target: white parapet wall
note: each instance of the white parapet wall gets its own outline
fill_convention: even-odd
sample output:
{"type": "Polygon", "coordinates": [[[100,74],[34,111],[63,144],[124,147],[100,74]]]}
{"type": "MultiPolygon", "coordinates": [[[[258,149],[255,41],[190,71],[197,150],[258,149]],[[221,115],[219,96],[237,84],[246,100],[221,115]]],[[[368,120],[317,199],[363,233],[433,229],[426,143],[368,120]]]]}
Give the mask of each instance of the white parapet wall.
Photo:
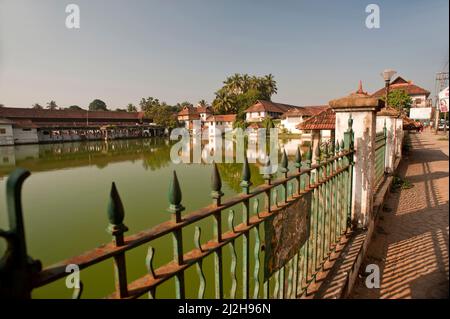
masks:
{"type": "Polygon", "coordinates": [[[37,129],[35,128],[18,128],[14,127],[13,129],[14,143],[17,144],[23,144],[38,143],[38,136],[37,129]]]}

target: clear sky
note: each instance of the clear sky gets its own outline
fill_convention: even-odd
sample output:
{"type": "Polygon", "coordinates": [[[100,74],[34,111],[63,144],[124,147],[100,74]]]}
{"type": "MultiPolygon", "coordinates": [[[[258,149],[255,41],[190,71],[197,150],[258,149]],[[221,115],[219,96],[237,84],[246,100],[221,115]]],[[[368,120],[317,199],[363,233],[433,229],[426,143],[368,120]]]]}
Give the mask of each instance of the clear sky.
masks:
{"type": "Polygon", "coordinates": [[[379,73],[386,68],[395,68],[399,74],[434,93],[434,77],[436,72],[448,67],[449,41],[449,0],[341,1],[191,0],[131,0],[127,1],[109,0],[0,0],[0,103],[6,106],[29,107],[34,103],[44,104],[53,99],[60,106],[78,105],[85,108],[95,97],[104,100],[110,108],[125,107],[129,102],[137,104],[142,97],[153,96],[172,105],[186,100],[195,103],[202,98],[210,102],[226,76],[236,73],[248,73],[252,75],[273,74],[278,84],[278,94],[273,97],[274,101],[299,105],[322,104],[356,90],[358,81],[362,79],[365,90],[372,92],[384,85],[379,73]],[[365,25],[366,16],[365,7],[371,3],[379,4],[381,12],[381,29],[368,29],[365,25]],[[67,29],[65,7],[71,3],[78,4],[81,12],[81,29],[67,29]]]}

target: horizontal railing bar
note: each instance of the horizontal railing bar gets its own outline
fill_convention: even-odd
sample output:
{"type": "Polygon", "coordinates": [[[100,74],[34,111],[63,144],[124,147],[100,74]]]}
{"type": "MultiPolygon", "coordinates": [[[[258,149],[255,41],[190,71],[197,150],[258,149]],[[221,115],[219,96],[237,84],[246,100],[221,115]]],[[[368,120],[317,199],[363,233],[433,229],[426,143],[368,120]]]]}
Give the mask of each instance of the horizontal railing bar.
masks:
{"type": "MultiPolygon", "coordinates": [[[[375,151],[376,151],[384,147],[386,144],[381,144],[375,147],[375,151]]],[[[377,155],[377,152],[376,153],[377,155]]]]}
{"type": "MultiPolygon", "coordinates": [[[[183,216],[181,221],[177,223],[171,220],[161,223],[151,229],[142,231],[124,238],[124,245],[117,247],[113,241],[76,256],[62,261],[47,267],[35,275],[32,281],[33,288],[37,288],[64,277],[68,275],[65,268],[70,264],[76,264],[80,270],[103,261],[114,256],[139,246],[168,234],[176,230],[187,226],[195,222],[227,209],[249,199],[264,193],[269,190],[288,182],[302,175],[333,162],[354,152],[352,151],[344,151],[340,155],[332,157],[318,164],[314,164],[309,168],[303,169],[299,172],[292,173],[286,178],[282,178],[272,181],[270,185],[265,184],[255,187],[250,194],[239,194],[225,201],[219,207],[212,204],[183,216]]],[[[325,179],[324,179],[308,189],[313,189],[324,183],[341,172],[347,169],[350,165],[347,165],[325,179]]]]}
{"type": "MultiPolygon", "coordinates": [[[[275,215],[284,208],[288,206],[294,200],[287,200],[289,201],[276,207],[273,207],[270,213],[266,212],[261,212],[257,215],[250,217],[248,226],[242,223],[235,227],[235,232],[229,231],[222,234],[222,241],[211,240],[202,245],[202,250],[196,249],[184,254],[183,259],[184,263],[180,265],[173,261],[155,270],[156,278],[149,274],[148,274],[134,281],[128,285],[129,299],[137,298],[171,278],[180,272],[185,270],[196,263],[239,237],[244,233],[247,232],[264,221],[271,216],[275,215]]],[[[115,299],[119,298],[118,293],[113,293],[106,298],[115,299]]]]}

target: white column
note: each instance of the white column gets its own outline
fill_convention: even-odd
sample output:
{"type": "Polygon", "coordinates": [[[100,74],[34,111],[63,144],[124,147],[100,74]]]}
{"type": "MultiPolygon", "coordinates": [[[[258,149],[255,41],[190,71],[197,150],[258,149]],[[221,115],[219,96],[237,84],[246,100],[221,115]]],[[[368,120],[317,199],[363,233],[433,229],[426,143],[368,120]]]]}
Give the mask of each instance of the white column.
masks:
{"type": "Polygon", "coordinates": [[[376,114],[383,102],[376,98],[372,98],[365,94],[359,93],[355,93],[344,98],[330,101],[330,105],[336,113],[336,139],[342,140],[347,129],[350,115],[353,121],[352,129],[354,134],[354,161],[352,187],[352,222],[355,227],[360,228],[364,228],[368,226],[372,216],[373,200],[373,195],[375,183],[375,146],[376,124],[376,114]]]}

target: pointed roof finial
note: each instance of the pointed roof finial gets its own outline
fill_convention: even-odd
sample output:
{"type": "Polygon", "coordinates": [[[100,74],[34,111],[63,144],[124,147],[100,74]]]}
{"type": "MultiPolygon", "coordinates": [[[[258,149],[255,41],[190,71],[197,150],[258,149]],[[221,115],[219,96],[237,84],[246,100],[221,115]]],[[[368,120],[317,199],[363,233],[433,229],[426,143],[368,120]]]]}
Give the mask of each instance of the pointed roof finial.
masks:
{"type": "Polygon", "coordinates": [[[362,86],[362,82],[363,81],[359,80],[358,91],[357,89],[356,94],[360,94],[367,95],[367,92],[364,91],[362,86]]]}

